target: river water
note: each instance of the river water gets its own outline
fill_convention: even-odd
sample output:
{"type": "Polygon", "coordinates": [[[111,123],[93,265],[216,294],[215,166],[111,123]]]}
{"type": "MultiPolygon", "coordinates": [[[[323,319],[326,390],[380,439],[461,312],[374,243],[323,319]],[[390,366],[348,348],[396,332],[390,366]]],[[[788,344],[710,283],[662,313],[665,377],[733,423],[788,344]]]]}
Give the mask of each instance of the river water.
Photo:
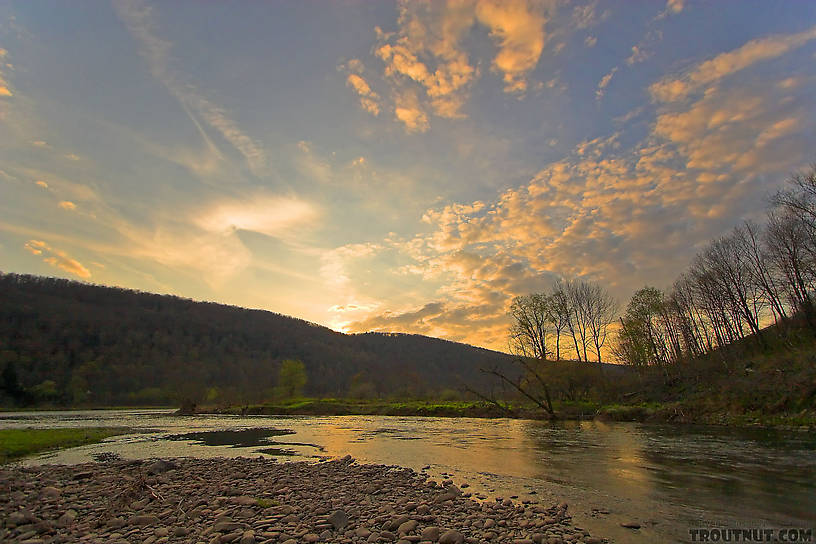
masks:
{"type": "Polygon", "coordinates": [[[816,433],[695,426],[650,425],[633,423],[570,422],[554,423],[527,420],[359,416],[303,417],[173,416],[170,411],[144,410],[0,413],[0,428],[122,426],[134,429],[132,434],[114,437],[100,443],[26,459],[25,464],[92,462],[114,454],[123,458],[270,456],[282,461],[351,455],[359,461],[426,469],[436,480],[450,475],[457,484],[469,483],[469,491],[492,500],[497,496],[518,501],[567,502],[575,524],[618,543],[691,542],[689,529],[702,527],[749,528],[813,528],[816,524],[816,433]],[[639,530],[625,529],[619,524],[633,521],[642,525],[639,530]]]}

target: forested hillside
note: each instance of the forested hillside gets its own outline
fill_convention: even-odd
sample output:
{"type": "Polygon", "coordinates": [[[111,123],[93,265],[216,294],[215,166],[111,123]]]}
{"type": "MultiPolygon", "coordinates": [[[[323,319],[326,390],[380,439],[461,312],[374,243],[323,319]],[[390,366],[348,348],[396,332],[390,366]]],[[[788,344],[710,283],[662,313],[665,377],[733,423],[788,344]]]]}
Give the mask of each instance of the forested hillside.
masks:
{"type": "Polygon", "coordinates": [[[478,368],[500,365],[512,372],[509,356],[462,344],[416,335],[369,333],[349,336],[312,323],[274,313],[57,279],[13,274],[0,274],[0,392],[4,403],[54,402],[72,405],[165,404],[190,399],[212,402],[248,402],[271,397],[282,360],[299,359],[305,364],[307,379],[304,394],[317,395],[420,396],[460,388],[464,383],[487,390],[490,381],[478,368]]]}

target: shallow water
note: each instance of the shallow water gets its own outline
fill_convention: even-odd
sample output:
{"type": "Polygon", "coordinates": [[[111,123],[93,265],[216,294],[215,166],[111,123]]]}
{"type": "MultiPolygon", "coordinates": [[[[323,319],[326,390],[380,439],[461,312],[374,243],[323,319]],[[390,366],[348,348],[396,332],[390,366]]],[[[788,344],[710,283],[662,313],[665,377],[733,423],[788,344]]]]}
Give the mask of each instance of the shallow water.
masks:
{"type": "Polygon", "coordinates": [[[523,420],[360,416],[307,417],[227,416],[175,417],[169,411],[134,410],[120,411],[0,413],[0,428],[43,427],[128,426],[135,433],[111,438],[102,443],[52,453],[26,460],[26,464],[90,462],[116,455],[126,459],[160,457],[272,456],[280,460],[314,459],[350,454],[359,461],[407,466],[419,470],[429,465],[428,472],[438,479],[450,474],[457,484],[468,483],[473,493],[549,503],[567,501],[576,524],[615,542],[689,542],[690,527],[813,527],[816,523],[816,433],[691,426],[648,425],[633,423],[571,422],[553,423],[523,420]],[[637,531],[620,527],[621,522],[636,521],[643,526],[637,531]]]}

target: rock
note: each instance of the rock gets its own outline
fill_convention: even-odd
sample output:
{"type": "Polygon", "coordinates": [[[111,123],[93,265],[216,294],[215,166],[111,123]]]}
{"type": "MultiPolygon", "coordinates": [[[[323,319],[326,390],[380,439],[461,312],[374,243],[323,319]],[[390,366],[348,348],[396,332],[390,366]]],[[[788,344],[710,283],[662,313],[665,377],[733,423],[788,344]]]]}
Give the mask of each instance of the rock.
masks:
{"type": "Polygon", "coordinates": [[[65,528],[72,524],[77,518],[77,513],[74,509],[70,509],[63,513],[57,521],[57,527],[65,528]]]}
{"type": "Polygon", "coordinates": [[[327,529],[322,532],[319,534],[321,540],[326,541],[330,540],[333,536],[331,531],[327,529]]]}
{"type": "Polygon", "coordinates": [[[157,475],[177,468],[177,465],[175,463],[163,460],[157,460],[149,465],[147,469],[147,473],[153,475],[157,475]]]}
{"type": "Polygon", "coordinates": [[[438,504],[441,503],[452,500],[456,499],[458,496],[456,493],[452,492],[447,492],[437,496],[434,500],[434,502],[438,504]]]}
{"type": "Polygon", "coordinates": [[[457,531],[453,530],[448,530],[440,536],[438,540],[439,544],[464,544],[464,536],[457,531]]]}
{"type": "Polygon", "coordinates": [[[363,538],[367,538],[371,535],[371,531],[363,527],[358,527],[355,531],[355,533],[358,537],[363,538]]]}
{"type": "Polygon", "coordinates": [[[111,519],[107,522],[107,526],[113,529],[120,529],[127,524],[125,520],[121,517],[116,517],[111,519]]]}
{"type": "Polygon", "coordinates": [[[61,491],[56,488],[51,486],[47,486],[42,489],[41,493],[44,498],[49,499],[58,499],[61,495],[61,491]]]}
{"type": "Polygon", "coordinates": [[[349,522],[349,518],[347,514],[344,510],[336,510],[328,516],[327,521],[333,526],[335,530],[340,530],[344,528],[349,522]]]}
{"type": "Polygon", "coordinates": [[[441,531],[439,527],[432,526],[430,527],[425,527],[421,532],[421,540],[435,542],[439,539],[441,531]]]}
{"type": "Polygon", "coordinates": [[[190,531],[185,527],[175,527],[173,533],[175,537],[183,537],[188,535],[190,531]]]}
{"type": "Polygon", "coordinates": [[[311,544],[319,541],[320,537],[316,534],[312,533],[307,533],[302,537],[304,541],[311,544]]]}
{"type": "Polygon", "coordinates": [[[595,537],[585,537],[584,542],[586,544],[603,544],[603,540],[601,538],[595,537]]]}
{"type": "Polygon", "coordinates": [[[298,544],[298,541],[290,538],[290,539],[285,540],[282,544],[298,544]]]}
{"type": "Polygon", "coordinates": [[[72,478],[74,480],[80,480],[89,479],[93,477],[94,473],[91,471],[84,471],[80,472],[75,472],[72,478]]]}
{"type": "Polygon", "coordinates": [[[391,541],[395,540],[396,536],[395,534],[387,530],[383,530],[385,531],[380,532],[380,538],[383,539],[391,541]]]}
{"type": "Polygon", "coordinates": [[[243,525],[239,523],[230,521],[222,521],[214,524],[212,528],[213,532],[219,532],[226,533],[234,531],[243,527],[243,525]]]}
{"type": "Polygon", "coordinates": [[[159,523],[159,518],[154,515],[134,515],[127,519],[128,525],[150,525],[159,523]]]}
{"type": "Polygon", "coordinates": [[[165,527],[159,527],[161,528],[157,528],[154,532],[154,535],[159,538],[168,536],[169,535],[169,531],[170,530],[165,527]]]}
{"type": "Polygon", "coordinates": [[[413,531],[417,528],[418,524],[417,520],[409,520],[399,525],[397,529],[397,534],[405,534],[409,533],[413,531]]]}
{"type": "Polygon", "coordinates": [[[633,521],[628,522],[620,523],[620,526],[625,528],[634,529],[640,529],[641,527],[642,526],[638,523],[633,521]]]}
{"type": "Polygon", "coordinates": [[[384,529],[391,531],[397,530],[400,525],[408,521],[410,521],[410,517],[406,515],[402,515],[393,518],[387,523],[383,525],[384,529]]]}
{"type": "Polygon", "coordinates": [[[248,530],[241,535],[240,544],[255,544],[256,542],[255,535],[254,531],[248,530]]]}

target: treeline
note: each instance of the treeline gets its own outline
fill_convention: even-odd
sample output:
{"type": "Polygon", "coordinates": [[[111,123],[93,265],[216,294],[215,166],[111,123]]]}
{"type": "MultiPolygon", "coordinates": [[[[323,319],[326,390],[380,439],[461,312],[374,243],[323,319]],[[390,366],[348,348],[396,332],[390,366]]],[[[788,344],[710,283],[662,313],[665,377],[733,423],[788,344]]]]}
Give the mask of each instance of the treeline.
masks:
{"type": "Polygon", "coordinates": [[[616,319],[618,304],[605,288],[596,283],[580,280],[558,280],[548,291],[517,297],[513,300],[510,310],[512,321],[510,332],[510,344],[511,352],[521,357],[542,360],[552,359],[562,361],[562,354],[570,355],[580,362],[587,362],[594,358],[596,362],[601,363],[603,349],[606,343],[611,323],[616,319]]]}
{"type": "Polygon", "coordinates": [[[507,355],[458,343],[415,335],[367,333],[349,336],[312,323],[274,313],[52,278],[0,273],[0,404],[50,403],[68,405],[167,405],[187,399],[215,404],[254,402],[273,399],[286,389],[280,378],[284,360],[302,361],[305,375],[297,391],[311,396],[402,397],[438,396],[445,390],[458,390],[463,376],[476,385],[484,385],[489,379],[473,373],[473,368],[509,364],[507,355]]]}
{"type": "Polygon", "coordinates": [[[793,328],[804,328],[816,333],[813,293],[816,286],[816,165],[809,173],[793,176],[785,189],[779,191],[771,200],[765,224],[761,226],[748,220],[728,234],[711,242],[700,252],[667,292],[651,287],[642,288],[632,298],[622,318],[614,351],[620,361],[634,366],[669,365],[703,356],[716,350],[722,354],[730,346],[752,341],[760,349],[768,347],[767,326],[775,323],[774,335],[784,335],[793,328]]]}

